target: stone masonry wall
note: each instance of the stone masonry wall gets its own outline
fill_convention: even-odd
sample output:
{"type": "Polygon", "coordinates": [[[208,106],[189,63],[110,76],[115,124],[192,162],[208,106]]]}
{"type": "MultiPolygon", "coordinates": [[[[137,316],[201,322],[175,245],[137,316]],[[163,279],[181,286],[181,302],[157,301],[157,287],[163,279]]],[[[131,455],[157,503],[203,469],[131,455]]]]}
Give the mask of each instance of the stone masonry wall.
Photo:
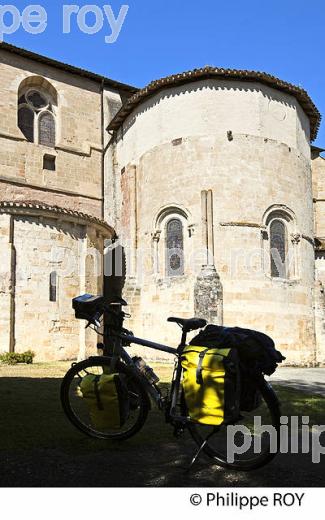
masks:
{"type": "Polygon", "coordinates": [[[317,342],[317,358],[321,364],[325,365],[325,298],[324,294],[325,282],[325,197],[325,159],[316,152],[313,156],[312,166],[313,180],[314,212],[315,218],[315,235],[321,247],[316,253],[316,265],[315,302],[316,344],[317,342]]]}
{"type": "Polygon", "coordinates": [[[81,359],[96,352],[97,335],[89,330],[85,331],[86,322],[75,319],[72,307],[72,298],[85,293],[100,294],[102,287],[102,253],[104,236],[91,225],[52,218],[50,214],[46,217],[15,215],[0,215],[0,262],[1,266],[0,279],[0,312],[1,318],[0,351],[6,351],[10,349],[21,352],[31,349],[36,353],[38,361],[47,360],[81,359]],[[53,271],[57,273],[57,290],[56,301],[50,301],[50,275],[53,271]],[[14,307],[11,313],[12,297],[14,307]]]}
{"type": "Polygon", "coordinates": [[[100,217],[102,205],[101,158],[101,97],[99,84],[89,80],[19,56],[0,49],[0,200],[30,198],[53,204],[58,204],[100,217]],[[56,91],[58,99],[56,126],[57,139],[55,149],[27,142],[17,125],[18,90],[23,81],[30,77],[45,78],[56,91]],[[56,171],[43,170],[43,158],[45,154],[55,155],[56,159],[56,171]]]}
{"type": "Polygon", "coordinates": [[[149,269],[137,271],[135,284],[141,288],[134,314],[135,332],[175,345],[177,330],[165,322],[167,315],[194,316],[194,286],[202,263],[202,229],[201,190],[212,190],[214,211],[213,218],[214,256],[213,261],[223,289],[223,316],[225,324],[255,328],[270,334],[287,357],[287,364],[315,364],[314,283],[313,211],[308,119],[294,97],[261,85],[230,81],[207,80],[184,86],[166,89],[141,104],[129,117],[119,131],[115,145],[109,151],[106,162],[107,178],[115,178],[115,190],[106,184],[107,207],[114,198],[116,208],[115,217],[117,232],[122,235],[127,207],[133,212],[128,194],[123,191],[128,183],[123,177],[136,169],[136,240],[138,253],[147,251],[149,269]],[[158,248],[158,257],[163,264],[164,223],[159,228],[159,216],[169,207],[184,218],[185,273],[183,277],[168,278],[163,271],[152,272],[152,251],[158,248]],[[267,259],[269,255],[268,216],[277,211],[288,217],[288,247],[292,256],[289,279],[285,280],[271,278],[267,259]]]}

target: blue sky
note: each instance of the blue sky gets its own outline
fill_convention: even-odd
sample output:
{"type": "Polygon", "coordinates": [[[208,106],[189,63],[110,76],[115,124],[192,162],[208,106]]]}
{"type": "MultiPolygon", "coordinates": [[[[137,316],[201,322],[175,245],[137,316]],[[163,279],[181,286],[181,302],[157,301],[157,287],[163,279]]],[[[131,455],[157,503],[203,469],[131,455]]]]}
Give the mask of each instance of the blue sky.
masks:
{"type": "MultiPolygon", "coordinates": [[[[309,93],[321,112],[325,117],[325,75],[323,71],[325,44],[324,34],[325,20],[325,0],[270,0],[266,2],[259,0],[143,0],[77,0],[71,1],[27,0],[7,0],[7,4],[15,5],[22,13],[24,8],[32,3],[42,5],[48,13],[48,25],[44,34],[34,35],[26,33],[22,27],[14,34],[3,37],[5,41],[51,57],[140,87],[154,79],[174,73],[209,64],[222,67],[262,70],[305,88],[309,93]],[[86,35],[78,28],[76,17],[72,17],[71,34],[62,34],[62,9],[64,4],[74,4],[81,6],[95,4],[100,7],[110,4],[117,15],[123,2],[130,6],[117,42],[110,44],[105,43],[105,38],[111,31],[106,17],[103,29],[96,34],[86,35]]],[[[316,144],[325,148],[325,121],[321,128],[316,144]]],[[[95,21],[91,14],[87,19],[89,24],[95,21]]]]}

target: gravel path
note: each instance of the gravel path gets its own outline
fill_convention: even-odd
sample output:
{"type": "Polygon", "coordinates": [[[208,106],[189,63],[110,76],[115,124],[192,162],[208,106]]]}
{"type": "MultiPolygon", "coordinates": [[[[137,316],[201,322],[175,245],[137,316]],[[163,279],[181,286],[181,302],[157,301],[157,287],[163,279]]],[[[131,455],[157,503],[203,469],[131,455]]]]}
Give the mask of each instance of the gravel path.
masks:
{"type": "Polygon", "coordinates": [[[290,388],[294,388],[313,394],[325,396],[325,368],[294,368],[285,367],[281,368],[278,368],[277,372],[270,378],[270,381],[285,385],[290,388]]]}

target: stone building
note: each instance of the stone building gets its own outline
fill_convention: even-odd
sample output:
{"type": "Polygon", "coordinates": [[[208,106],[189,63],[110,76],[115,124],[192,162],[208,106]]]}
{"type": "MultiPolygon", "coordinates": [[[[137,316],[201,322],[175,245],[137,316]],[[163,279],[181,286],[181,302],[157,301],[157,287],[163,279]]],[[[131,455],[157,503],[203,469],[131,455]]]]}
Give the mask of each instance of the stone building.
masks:
{"type": "MultiPolygon", "coordinates": [[[[62,359],[84,355],[93,348],[95,339],[72,317],[71,298],[81,292],[102,292],[103,274],[100,268],[105,239],[118,238],[113,245],[116,257],[127,268],[118,273],[132,318],[126,325],[138,334],[165,343],[176,344],[179,338],[177,327],[165,321],[169,315],[205,317],[209,322],[255,328],[270,334],[287,357],[288,364],[320,365],[325,363],[325,163],[320,149],[310,145],[316,137],[321,115],[305,91],[267,74],[207,67],[161,79],[140,90],[5,44],[0,45],[0,81],[2,92],[0,104],[0,239],[1,243],[0,316],[0,342],[2,350],[34,349],[40,359],[62,359]],[[71,257],[79,269],[70,266],[71,257]]],[[[107,294],[116,290],[116,283],[106,271],[105,288],[107,294]]]]}
{"type": "Polygon", "coordinates": [[[67,359],[77,355],[82,356],[97,343],[94,334],[84,329],[84,324],[74,319],[70,299],[83,292],[101,293],[103,285],[101,263],[104,240],[115,236],[115,231],[103,220],[103,133],[104,105],[103,88],[110,94],[124,99],[134,93],[133,88],[2,43],[0,47],[0,320],[0,351],[18,351],[35,350],[38,359],[67,359]]]}

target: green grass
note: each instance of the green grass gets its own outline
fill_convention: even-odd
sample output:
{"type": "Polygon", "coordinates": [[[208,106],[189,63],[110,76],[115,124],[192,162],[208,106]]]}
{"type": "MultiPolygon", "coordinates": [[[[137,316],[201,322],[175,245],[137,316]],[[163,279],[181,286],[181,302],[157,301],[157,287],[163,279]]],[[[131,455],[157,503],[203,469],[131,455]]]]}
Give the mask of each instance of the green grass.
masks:
{"type": "Polygon", "coordinates": [[[325,397],[317,395],[311,395],[299,390],[289,389],[282,385],[272,384],[281,402],[281,409],[282,415],[289,416],[309,416],[310,420],[310,426],[315,425],[323,425],[325,422],[325,397]]]}

